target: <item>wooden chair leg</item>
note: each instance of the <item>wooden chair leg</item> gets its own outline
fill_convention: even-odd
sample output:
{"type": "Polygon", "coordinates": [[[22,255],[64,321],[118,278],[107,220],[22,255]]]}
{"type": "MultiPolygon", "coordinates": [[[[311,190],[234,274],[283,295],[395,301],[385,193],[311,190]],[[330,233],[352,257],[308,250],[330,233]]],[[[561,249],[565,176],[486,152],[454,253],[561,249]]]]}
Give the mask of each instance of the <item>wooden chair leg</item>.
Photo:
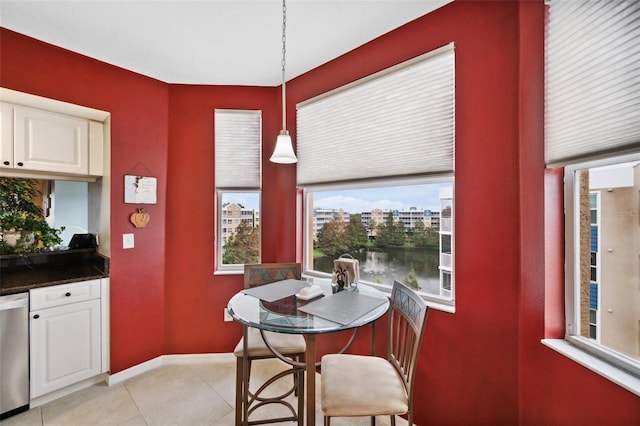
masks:
{"type": "Polygon", "coordinates": [[[330,417],[328,416],[324,416],[324,426],[330,426],[330,417]]]}
{"type": "Polygon", "coordinates": [[[395,426],[396,422],[395,419],[395,415],[391,415],[391,426],[395,426]]]}
{"type": "Polygon", "coordinates": [[[375,426],[376,424],[376,418],[375,416],[371,416],[370,419],[371,426],[375,426]]]}
{"type": "MultiPolygon", "coordinates": [[[[294,395],[297,397],[299,395],[299,391],[300,387],[298,385],[298,378],[297,374],[294,374],[293,376],[295,388],[294,395]]],[[[300,356],[294,356],[293,359],[294,360],[298,362],[300,362],[300,356]]]]}

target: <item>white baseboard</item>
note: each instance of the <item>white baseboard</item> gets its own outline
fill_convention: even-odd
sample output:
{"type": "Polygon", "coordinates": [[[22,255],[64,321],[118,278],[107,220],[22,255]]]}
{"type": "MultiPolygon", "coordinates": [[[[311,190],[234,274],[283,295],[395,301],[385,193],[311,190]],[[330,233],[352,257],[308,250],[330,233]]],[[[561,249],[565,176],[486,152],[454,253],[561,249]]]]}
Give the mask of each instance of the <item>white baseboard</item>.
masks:
{"type": "Polygon", "coordinates": [[[237,357],[232,353],[212,353],[208,354],[182,354],[166,355],[162,356],[163,365],[182,365],[187,364],[210,363],[222,363],[235,362],[237,357]]]}
{"type": "Polygon", "coordinates": [[[121,371],[115,374],[111,374],[108,376],[107,383],[110,386],[123,382],[126,380],[134,377],[162,366],[162,356],[160,356],[155,358],[121,371]]]}
{"type": "Polygon", "coordinates": [[[163,355],[108,376],[107,380],[107,384],[111,386],[152,370],[164,365],[180,365],[204,363],[220,363],[235,362],[236,357],[231,353],[212,353],[210,354],[187,354],[163,355]]]}
{"type": "Polygon", "coordinates": [[[30,408],[34,408],[55,400],[72,393],[92,386],[103,381],[109,386],[117,384],[144,373],[165,365],[181,365],[211,363],[222,363],[235,362],[236,358],[233,353],[213,353],[209,354],[189,354],[167,355],[160,356],[129,368],[112,375],[105,373],[101,374],[47,394],[30,400],[30,408]]]}

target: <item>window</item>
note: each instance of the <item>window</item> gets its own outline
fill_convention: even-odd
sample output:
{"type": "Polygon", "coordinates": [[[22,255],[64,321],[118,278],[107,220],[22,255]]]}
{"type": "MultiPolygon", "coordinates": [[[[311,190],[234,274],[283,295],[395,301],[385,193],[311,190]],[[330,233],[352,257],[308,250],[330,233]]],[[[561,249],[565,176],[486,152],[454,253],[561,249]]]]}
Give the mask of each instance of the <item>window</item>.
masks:
{"type": "Polygon", "coordinates": [[[333,260],[344,254],[348,254],[359,260],[360,270],[360,281],[383,288],[391,288],[394,280],[398,280],[419,291],[425,298],[449,307],[453,305],[453,228],[451,224],[453,183],[451,178],[406,183],[402,182],[391,182],[363,185],[342,185],[338,187],[310,187],[305,192],[307,219],[306,223],[305,256],[308,274],[329,278],[333,269],[333,260]],[[448,216],[448,228],[442,229],[442,208],[444,204],[448,216]]]}
{"type": "Polygon", "coordinates": [[[566,249],[568,264],[574,266],[567,269],[567,334],[570,341],[632,372],[640,375],[640,154],[620,159],[611,159],[571,166],[565,169],[567,220],[566,249]]]}
{"type": "MultiPolygon", "coordinates": [[[[640,396],[640,282],[638,218],[639,209],[637,164],[640,160],[640,121],[637,116],[640,109],[640,46],[637,42],[640,3],[636,1],[594,2],[584,3],[565,0],[554,0],[549,3],[545,45],[545,153],[547,167],[565,167],[565,271],[566,339],[545,339],[543,343],[640,396]]],[[[553,209],[561,206],[546,206],[553,209]]]]}
{"type": "Polygon", "coordinates": [[[453,246],[453,160],[455,125],[455,50],[453,43],[297,105],[297,184],[305,190],[305,268],[307,274],[329,277],[333,267],[333,260],[346,252],[360,260],[360,280],[384,288],[390,288],[394,280],[399,280],[419,290],[431,305],[449,311],[454,311],[453,246]]]}
{"type": "Polygon", "coordinates": [[[261,112],[242,110],[218,110],[214,112],[215,140],[215,182],[217,195],[216,204],[217,231],[216,246],[216,272],[242,272],[245,264],[260,262],[260,207],[261,157],[261,112]]]}

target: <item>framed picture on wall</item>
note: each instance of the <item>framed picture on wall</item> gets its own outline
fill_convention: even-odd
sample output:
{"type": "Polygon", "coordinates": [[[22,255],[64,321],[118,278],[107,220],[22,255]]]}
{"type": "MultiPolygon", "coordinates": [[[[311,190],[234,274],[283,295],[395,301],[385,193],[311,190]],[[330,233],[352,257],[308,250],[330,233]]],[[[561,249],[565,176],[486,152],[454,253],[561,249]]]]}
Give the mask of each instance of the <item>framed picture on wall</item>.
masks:
{"type": "Polygon", "coordinates": [[[157,178],[152,177],[129,175],[125,175],[124,184],[124,191],[125,203],[140,204],[156,204],[157,200],[157,178]]]}

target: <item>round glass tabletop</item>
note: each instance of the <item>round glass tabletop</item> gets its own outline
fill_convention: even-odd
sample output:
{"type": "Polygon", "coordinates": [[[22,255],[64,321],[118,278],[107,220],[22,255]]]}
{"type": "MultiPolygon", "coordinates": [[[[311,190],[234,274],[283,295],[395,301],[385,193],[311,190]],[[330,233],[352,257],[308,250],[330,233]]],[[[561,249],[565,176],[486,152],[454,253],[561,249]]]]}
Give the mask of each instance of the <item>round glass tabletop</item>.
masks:
{"type": "Polygon", "coordinates": [[[230,314],[235,320],[247,326],[270,331],[293,334],[315,334],[332,332],[356,328],[374,321],[384,315],[389,307],[389,300],[387,295],[367,285],[359,284],[335,293],[334,287],[328,282],[315,282],[324,290],[322,295],[307,301],[299,299],[294,295],[285,297],[274,301],[268,301],[246,294],[242,291],[233,296],[228,303],[227,307],[230,314]]]}

